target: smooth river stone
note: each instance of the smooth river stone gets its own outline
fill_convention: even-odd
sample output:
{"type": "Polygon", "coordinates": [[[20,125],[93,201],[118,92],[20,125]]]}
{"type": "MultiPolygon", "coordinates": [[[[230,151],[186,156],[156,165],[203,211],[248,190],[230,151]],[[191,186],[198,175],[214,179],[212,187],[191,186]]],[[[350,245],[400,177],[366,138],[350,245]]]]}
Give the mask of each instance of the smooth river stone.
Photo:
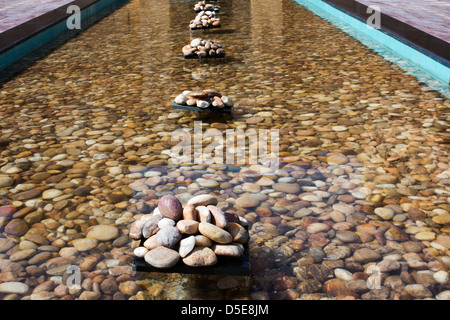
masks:
{"type": "Polygon", "coordinates": [[[235,242],[239,243],[244,244],[246,243],[249,237],[249,234],[246,228],[245,228],[239,224],[234,222],[231,222],[227,224],[226,229],[231,235],[233,239],[232,241],[235,242]]]}
{"type": "Polygon", "coordinates": [[[159,268],[169,268],[175,265],[179,261],[180,257],[179,253],[172,249],[162,246],[153,249],[147,252],[144,257],[145,261],[154,267],[159,268]]]}
{"type": "Polygon", "coordinates": [[[98,242],[98,240],[97,239],[87,238],[84,238],[80,239],[76,239],[72,241],[73,246],[79,251],[81,252],[90,250],[96,247],[98,242]]]}
{"type": "Polygon", "coordinates": [[[301,189],[301,187],[296,183],[276,183],[272,185],[272,188],[277,191],[288,193],[299,193],[301,189]]]}
{"type": "Polygon", "coordinates": [[[195,205],[191,204],[187,204],[183,209],[183,219],[188,220],[198,220],[198,216],[195,205]]]}
{"type": "Polygon", "coordinates": [[[17,294],[24,294],[28,292],[29,288],[29,286],[24,283],[20,282],[13,281],[9,282],[5,282],[0,284],[0,293],[17,294]]]}
{"type": "Polygon", "coordinates": [[[157,241],[157,235],[155,234],[144,241],[143,245],[146,249],[151,250],[162,245],[157,241]]]}
{"type": "Polygon", "coordinates": [[[203,235],[216,242],[222,244],[226,244],[231,242],[232,238],[231,234],[224,230],[210,223],[205,222],[201,222],[199,225],[199,232],[203,235]]]}
{"type": "Polygon", "coordinates": [[[236,204],[241,207],[244,208],[251,208],[256,207],[260,204],[260,200],[258,200],[258,198],[253,195],[250,195],[246,196],[242,196],[237,199],[236,200],[236,204]]]}
{"type": "Polygon", "coordinates": [[[18,193],[11,197],[13,201],[21,201],[28,200],[34,198],[38,196],[43,192],[42,188],[36,188],[28,190],[18,193]]]}
{"type": "Polygon", "coordinates": [[[133,252],[136,257],[143,258],[145,255],[149,250],[147,248],[143,247],[138,247],[136,248],[135,248],[133,252]]]}
{"type": "Polygon", "coordinates": [[[187,265],[193,267],[198,267],[211,266],[216,264],[217,262],[217,257],[213,250],[211,248],[207,247],[197,247],[193,249],[193,251],[184,258],[183,257],[183,262],[187,265]]]}
{"type": "Polygon", "coordinates": [[[119,232],[118,228],[112,225],[96,225],[87,233],[86,237],[88,238],[92,238],[96,239],[100,241],[108,241],[114,239],[118,236],[119,232]]]}
{"type": "Polygon", "coordinates": [[[142,236],[142,231],[144,226],[147,221],[145,220],[136,220],[131,224],[129,232],[129,237],[134,240],[140,240],[142,236]]]}
{"type": "Polygon", "coordinates": [[[10,235],[17,236],[21,236],[27,232],[29,228],[27,223],[21,219],[13,219],[5,226],[4,231],[10,235]]]}
{"type": "Polygon", "coordinates": [[[225,245],[221,244],[217,244],[213,246],[214,253],[219,256],[224,256],[236,258],[242,257],[244,253],[244,249],[242,245],[234,244],[227,244],[225,245]]]}
{"type": "Polygon", "coordinates": [[[312,223],[308,225],[306,231],[309,233],[313,233],[327,232],[330,228],[327,224],[323,223],[312,223]]]}
{"type": "Polygon", "coordinates": [[[227,224],[227,220],[225,214],[220,209],[215,206],[211,205],[208,205],[207,208],[211,213],[212,214],[215,225],[219,227],[220,228],[225,228],[227,224]]]}
{"type": "Polygon", "coordinates": [[[63,194],[64,193],[60,190],[56,189],[48,189],[50,190],[45,190],[42,194],[42,198],[45,199],[52,199],[57,197],[63,194]]]}
{"type": "Polygon", "coordinates": [[[177,222],[176,227],[182,234],[185,234],[192,235],[197,233],[198,229],[199,222],[194,220],[181,220],[177,222]]]}
{"type": "Polygon", "coordinates": [[[146,220],[146,221],[142,229],[142,234],[144,238],[148,238],[153,235],[157,233],[159,230],[158,222],[162,219],[162,216],[160,215],[155,215],[146,220]]]}
{"type": "Polygon", "coordinates": [[[156,233],[157,239],[157,241],[163,246],[171,248],[175,246],[181,239],[182,236],[179,230],[175,227],[170,227],[170,226],[159,230],[157,234],[156,233]]]}
{"type": "Polygon", "coordinates": [[[450,224],[450,215],[449,213],[445,213],[433,217],[432,220],[434,222],[438,224],[447,225],[445,224],[450,224]]]}
{"type": "Polygon", "coordinates": [[[212,247],[213,243],[209,238],[203,235],[195,235],[195,246],[200,247],[212,247]]]}
{"type": "Polygon", "coordinates": [[[181,240],[180,242],[179,253],[182,258],[185,258],[194,248],[196,244],[196,240],[195,236],[192,235],[188,237],[181,240]]]}
{"type": "Polygon", "coordinates": [[[14,179],[8,176],[0,176],[0,187],[7,187],[11,186],[14,182],[14,179]]]}
{"type": "Polygon", "coordinates": [[[164,196],[159,200],[158,205],[159,210],[163,216],[174,220],[177,221],[182,217],[183,211],[182,205],[180,201],[174,196],[170,195],[165,195],[167,196],[164,196]]]}
{"type": "Polygon", "coordinates": [[[198,217],[200,222],[211,222],[212,218],[211,212],[209,210],[206,206],[197,206],[195,210],[196,210],[197,214],[198,217]]]}
{"type": "Polygon", "coordinates": [[[189,200],[188,199],[187,205],[194,205],[195,207],[200,206],[217,205],[218,201],[216,197],[211,195],[205,194],[203,195],[201,195],[195,196],[189,200]]]}
{"type": "Polygon", "coordinates": [[[4,206],[0,206],[0,217],[7,217],[11,216],[15,211],[16,213],[16,208],[15,206],[7,205],[2,205],[4,206]]]}
{"type": "Polygon", "coordinates": [[[165,227],[172,226],[170,227],[175,227],[176,223],[174,220],[167,218],[162,218],[158,223],[158,227],[161,229],[165,227]]]}
{"type": "Polygon", "coordinates": [[[381,257],[377,252],[371,249],[367,248],[363,248],[356,250],[354,254],[353,255],[354,260],[365,263],[368,262],[379,260],[381,257]]]}
{"type": "Polygon", "coordinates": [[[375,209],[374,212],[376,215],[385,220],[391,220],[394,216],[395,214],[393,210],[389,208],[379,207],[375,209]]]}

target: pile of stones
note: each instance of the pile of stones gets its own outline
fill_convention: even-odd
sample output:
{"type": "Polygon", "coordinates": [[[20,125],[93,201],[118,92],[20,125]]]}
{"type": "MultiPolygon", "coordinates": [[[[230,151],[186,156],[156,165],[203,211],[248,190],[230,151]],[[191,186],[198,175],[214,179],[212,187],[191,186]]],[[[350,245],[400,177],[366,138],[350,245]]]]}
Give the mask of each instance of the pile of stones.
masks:
{"type": "Polygon", "coordinates": [[[185,45],[182,49],[185,58],[194,58],[221,57],[225,57],[225,51],[220,44],[215,43],[212,39],[204,40],[200,38],[196,38],[191,41],[190,44],[185,45]]]}
{"type": "Polygon", "coordinates": [[[220,8],[220,6],[211,4],[206,4],[206,2],[204,1],[200,1],[194,5],[194,8],[195,12],[206,11],[212,11],[219,12],[220,8]]]}
{"type": "Polygon", "coordinates": [[[174,195],[166,195],[161,198],[152,214],[143,215],[131,225],[129,235],[132,239],[141,241],[142,245],[134,249],[135,256],[142,258],[150,265],[156,268],[170,268],[177,264],[181,259],[183,263],[191,267],[201,267],[212,266],[218,263],[218,256],[233,258],[241,258],[244,254],[244,244],[248,241],[249,235],[247,230],[248,222],[243,218],[232,212],[224,212],[216,206],[218,202],[217,198],[208,194],[192,197],[183,208],[181,202],[174,195]]]}
{"type": "Polygon", "coordinates": [[[216,16],[216,15],[215,11],[211,11],[207,10],[208,11],[201,10],[194,19],[190,21],[189,28],[192,29],[198,29],[209,28],[220,27],[220,18],[216,16]]]}
{"type": "Polygon", "coordinates": [[[194,106],[204,109],[210,107],[222,109],[225,108],[231,108],[234,104],[231,98],[225,95],[223,95],[219,92],[213,89],[203,89],[205,90],[184,91],[179,95],[175,98],[174,102],[179,105],[194,106]]]}

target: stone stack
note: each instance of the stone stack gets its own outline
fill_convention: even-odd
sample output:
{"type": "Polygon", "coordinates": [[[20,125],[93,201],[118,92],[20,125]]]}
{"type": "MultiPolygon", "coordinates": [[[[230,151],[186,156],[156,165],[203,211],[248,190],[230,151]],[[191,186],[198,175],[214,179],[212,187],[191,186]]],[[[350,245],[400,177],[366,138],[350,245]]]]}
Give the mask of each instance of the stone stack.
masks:
{"type": "Polygon", "coordinates": [[[183,92],[175,98],[174,102],[179,105],[194,106],[203,109],[207,108],[212,107],[220,109],[227,108],[231,108],[235,103],[227,96],[222,94],[215,90],[211,89],[203,89],[205,90],[185,91],[183,92]]]}
{"type": "Polygon", "coordinates": [[[220,18],[216,15],[215,11],[211,11],[207,10],[208,11],[201,10],[193,20],[191,20],[189,25],[190,29],[198,29],[209,28],[220,27],[220,18]]]}
{"type": "Polygon", "coordinates": [[[218,263],[218,256],[234,258],[242,258],[244,254],[244,245],[249,237],[246,220],[231,212],[224,212],[217,207],[218,200],[212,195],[205,194],[196,196],[189,200],[185,206],[173,195],[166,195],[161,198],[152,214],[143,215],[140,219],[135,221],[131,226],[129,234],[130,238],[141,241],[141,245],[134,250],[135,256],[145,259],[147,263],[156,268],[171,268],[181,260],[185,264],[191,267],[201,267],[212,266],[218,263]]]}
{"type": "Polygon", "coordinates": [[[215,43],[212,39],[204,40],[200,38],[197,38],[192,40],[189,44],[185,45],[182,49],[183,54],[185,58],[198,58],[221,57],[225,57],[225,51],[222,47],[222,45],[215,43]]]}
{"type": "Polygon", "coordinates": [[[194,10],[195,12],[206,11],[213,11],[217,12],[220,10],[220,6],[211,4],[208,4],[204,1],[200,1],[194,5],[194,10]]]}

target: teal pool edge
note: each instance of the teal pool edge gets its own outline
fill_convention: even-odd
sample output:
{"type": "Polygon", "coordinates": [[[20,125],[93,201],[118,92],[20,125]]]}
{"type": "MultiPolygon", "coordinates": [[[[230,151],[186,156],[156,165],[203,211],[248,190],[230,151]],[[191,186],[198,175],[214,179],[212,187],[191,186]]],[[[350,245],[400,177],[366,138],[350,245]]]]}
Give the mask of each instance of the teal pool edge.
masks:
{"type": "Polygon", "coordinates": [[[375,51],[388,60],[396,64],[404,70],[437,91],[450,98],[449,86],[450,72],[450,68],[421,52],[381,31],[376,29],[320,0],[293,0],[322,18],[330,22],[362,43],[375,51]]]}
{"type": "Polygon", "coordinates": [[[67,40],[73,37],[80,32],[88,28],[93,24],[114,11],[130,0],[100,0],[79,11],[80,12],[81,28],[69,30],[67,26],[67,19],[62,20],[32,37],[24,41],[10,49],[0,54],[0,70],[1,80],[5,81],[10,78],[15,74],[25,69],[28,65],[41,56],[38,52],[39,50],[46,51],[50,50],[67,40]]]}

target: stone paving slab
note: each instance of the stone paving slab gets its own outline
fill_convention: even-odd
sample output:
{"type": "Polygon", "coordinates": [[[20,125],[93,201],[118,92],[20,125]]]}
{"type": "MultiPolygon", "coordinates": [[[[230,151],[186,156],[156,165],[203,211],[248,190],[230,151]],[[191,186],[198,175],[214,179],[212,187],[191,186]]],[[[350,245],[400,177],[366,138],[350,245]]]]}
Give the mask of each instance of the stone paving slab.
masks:
{"type": "Polygon", "coordinates": [[[394,1],[382,0],[357,0],[361,3],[372,6],[380,6],[380,11],[396,19],[401,21],[450,43],[450,2],[443,0],[398,0],[394,1]]]}
{"type": "Polygon", "coordinates": [[[323,1],[347,13],[360,20],[365,21],[370,18],[374,12],[368,10],[368,6],[375,6],[379,8],[380,12],[380,30],[401,41],[447,66],[450,66],[450,36],[449,20],[447,12],[450,9],[446,2],[429,0],[417,0],[410,2],[402,0],[391,3],[383,0],[325,0],[323,1]],[[436,6],[429,8],[427,5],[428,2],[433,2],[436,6]]]}
{"type": "Polygon", "coordinates": [[[17,0],[13,1],[7,0],[0,0],[0,32],[3,32],[7,30],[18,26],[24,23],[58,8],[70,4],[74,0],[17,0]]]}
{"type": "Polygon", "coordinates": [[[67,11],[68,6],[73,5],[77,5],[82,9],[98,1],[99,0],[58,0],[56,1],[42,0],[37,1],[27,0],[12,1],[0,0],[0,53],[6,51],[27,39],[43,31],[71,15],[67,11]]]}

